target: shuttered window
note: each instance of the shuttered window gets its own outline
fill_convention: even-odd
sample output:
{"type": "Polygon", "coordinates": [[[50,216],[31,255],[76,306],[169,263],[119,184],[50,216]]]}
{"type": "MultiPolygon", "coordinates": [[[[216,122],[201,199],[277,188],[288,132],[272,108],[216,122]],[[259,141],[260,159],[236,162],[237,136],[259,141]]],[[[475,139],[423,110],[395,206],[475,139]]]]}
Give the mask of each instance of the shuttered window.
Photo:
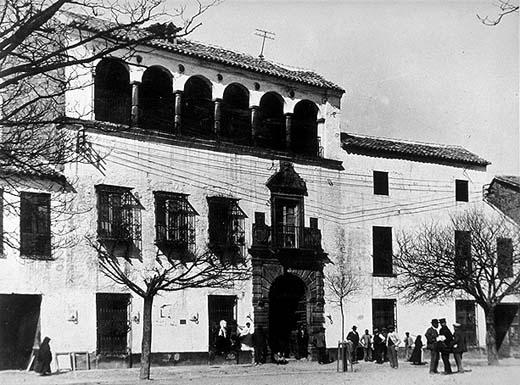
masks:
{"type": "Polygon", "coordinates": [[[373,275],[386,276],[393,276],[392,259],[392,227],[381,227],[373,226],[373,275]]]}
{"type": "Polygon", "coordinates": [[[458,277],[464,277],[468,276],[471,272],[472,267],[471,258],[471,233],[468,231],[455,231],[455,258],[454,262],[455,268],[455,272],[458,277]]]}
{"type": "Polygon", "coordinates": [[[51,240],[50,217],[50,194],[46,194],[22,192],[20,198],[20,255],[27,257],[32,257],[42,259],[47,259],[51,258],[51,240]]]}

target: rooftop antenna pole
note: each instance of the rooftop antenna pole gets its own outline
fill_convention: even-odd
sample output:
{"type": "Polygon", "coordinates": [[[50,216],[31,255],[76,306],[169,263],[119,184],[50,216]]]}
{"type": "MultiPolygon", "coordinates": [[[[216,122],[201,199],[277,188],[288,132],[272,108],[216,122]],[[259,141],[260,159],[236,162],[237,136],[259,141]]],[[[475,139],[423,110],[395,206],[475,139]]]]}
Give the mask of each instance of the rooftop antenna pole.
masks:
{"type": "Polygon", "coordinates": [[[258,32],[255,32],[255,35],[261,37],[262,39],[262,44],[261,51],[259,55],[259,58],[263,59],[264,57],[263,53],[264,51],[265,41],[266,39],[275,40],[274,35],[275,37],[275,33],[266,30],[258,29],[254,29],[258,32]]]}

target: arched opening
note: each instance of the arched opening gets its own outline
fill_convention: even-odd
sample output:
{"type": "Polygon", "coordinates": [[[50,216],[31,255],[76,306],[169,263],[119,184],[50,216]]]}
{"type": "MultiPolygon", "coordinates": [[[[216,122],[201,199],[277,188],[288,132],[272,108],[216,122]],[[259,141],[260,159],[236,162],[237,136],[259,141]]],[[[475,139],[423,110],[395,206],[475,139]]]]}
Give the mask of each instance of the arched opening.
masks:
{"type": "Polygon", "coordinates": [[[285,126],[284,122],[283,105],[283,100],[281,96],[274,92],[269,92],[261,97],[259,108],[259,124],[258,131],[256,135],[256,140],[259,146],[274,149],[283,149],[285,144],[284,135],[284,130],[285,126]]]}
{"type": "Polygon", "coordinates": [[[140,109],[139,120],[139,125],[144,128],[156,130],[169,131],[172,129],[174,122],[174,107],[171,75],[165,69],[158,67],[150,67],[143,74],[139,95],[139,105],[140,109]]]}
{"type": "Polygon", "coordinates": [[[227,86],[223,95],[221,119],[221,137],[225,140],[229,140],[241,144],[245,144],[249,143],[251,134],[251,122],[249,106],[249,92],[245,87],[238,83],[234,83],[227,86]]]}
{"type": "Polygon", "coordinates": [[[193,76],[187,80],[184,88],[182,116],[182,131],[184,134],[201,137],[212,137],[214,129],[214,104],[212,101],[212,92],[211,83],[203,77],[199,76],[193,76]]]}
{"type": "Polygon", "coordinates": [[[131,90],[129,73],[123,62],[117,59],[102,59],[96,68],[94,83],[94,104],[95,120],[104,121],[121,124],[129,124],[130,120],[131,106],[131,90]]]}
{"type": "Polygon", "coordinates": [[[293,115],[291,135],[291,150],[294,152],[299,154],[316,156],[318,154],[317,125],[317,118],[318,108],[315,103],[307,100],[302,100],[296,104],[293,115]]]}
{"type": "Polygon", "coordinates": [[[298,277],[292,274],[286,273],[275,280],[271,286],[269,294],[269,340],[272,353],[280,352],[284,353],[286,357],[296,353],[296,335],[298,328],[301,324],[307,324],[307,308],[306,287],[304,282],[298,277]]]}

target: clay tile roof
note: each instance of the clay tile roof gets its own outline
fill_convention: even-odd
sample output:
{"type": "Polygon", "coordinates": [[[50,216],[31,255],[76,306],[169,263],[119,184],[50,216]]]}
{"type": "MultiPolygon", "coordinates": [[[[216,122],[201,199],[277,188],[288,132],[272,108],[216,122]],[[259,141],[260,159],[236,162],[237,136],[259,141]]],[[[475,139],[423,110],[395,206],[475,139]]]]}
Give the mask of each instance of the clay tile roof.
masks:
{"type": "Polygon", "coordinates": [[[174,42],[166,39],[146,38],[152,36],[147,30],[139,28],[133,28],[129,30],[115,30],[115,24],[104,20],[83,15],[79,15],[68,12],[63,13],[73,20],[72,24],[78,28],[98,32],[114,29],[112,36],[127,41],[142,41],[142,44],[175,53],[235,67],[280,78],[291,81],[340,92],[345,92],[341,87],[327,80],[320,75],[312,71],[293,69],[253,56],[202,43],[180,38],[174,42]]]}
{"type": "Polygon", "coordinates": [[[499,175],[501,176],[496,176],[494,179],[504,182],[504,183],[512,185],[516,187],[520,187],[520,176],[504,175],[499,175]]]}
{"type": "Polygon", "coordinates": [[[460,146],[451,145],[431,144],[398,140],[357,135],[342,133],[341,137],[343,149],[348,152],[374,156],[387,157],[393,157],[433,162],[465,164],[469,164],[481,166],[486,166],[492,163],[484,159],[460,146]]]}
{"type": "Polygon", "coordinates": [[[65,187],[70,186],[65,176],[50,166],[46,165],[46,161],[43,159],[29,159],[22,163],[18,163],[14,164],[12,160],[0,154],[0,174],[6,176],[12,175],[32,177],[42,179],[51,180],[65,187]]]}

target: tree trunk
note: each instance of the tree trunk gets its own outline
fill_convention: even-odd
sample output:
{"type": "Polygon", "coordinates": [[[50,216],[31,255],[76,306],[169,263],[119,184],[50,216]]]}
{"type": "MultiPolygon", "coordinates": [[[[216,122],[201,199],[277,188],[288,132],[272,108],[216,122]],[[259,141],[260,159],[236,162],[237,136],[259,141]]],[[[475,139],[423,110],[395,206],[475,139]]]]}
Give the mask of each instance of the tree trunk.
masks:
{"type": "Polygon", "coordinates": [[[341,341],[343,342],[345,341],[344,332],[345,328],[344,327],[345,320],[344,311],[343,303],[341,301],[340,305],[341,319],[341,341]]]}
{"type": "Polygon", "coordinates": [[[499,361],[498,362],[498,357],[496,345],[496,339],[495,316],[495,306],[488,309],[484,309],[485,313],[486,321],[486,343],[487,351],[488,365],[498,365],[499,361]]]}
{"type": "Polygon", "coordinates": [[[151,352],[152,332],[152,314],[153,296],[148,296],[144,297],[143,316],[143,331],[141,351],[140,380],[150,380],[150,356],[151,352]]]}

